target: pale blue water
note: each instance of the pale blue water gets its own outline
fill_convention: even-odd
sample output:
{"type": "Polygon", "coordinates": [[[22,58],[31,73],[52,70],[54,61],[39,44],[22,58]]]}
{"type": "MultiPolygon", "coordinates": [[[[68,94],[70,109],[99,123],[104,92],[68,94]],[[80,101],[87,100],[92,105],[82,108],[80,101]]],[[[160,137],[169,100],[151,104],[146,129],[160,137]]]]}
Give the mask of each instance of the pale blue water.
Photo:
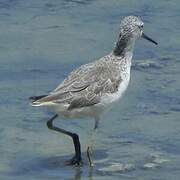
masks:
{"type": "MultiPolygon", "coordinates": [[[[179,51],[180,41],[179,31],[180,27],[180,2],[176,0],[169,1],[161,0],[157,1],[147,0],[122,1],[116,0],[33,0],[29,1],[17,0],[0,0],[0,7],[0,103],[0,179],[26,180],[37,179],[93,179],[97,180],[116,179],[128,179],[179,180],[180,176],[180,69],[179,51]],[[45,109],[29,107],[28,97],[47,93],[56,87],[70,71],[81,64],[86,63],[107,54],[111,51],[118,34],[120,20],[127,15],[140,15],[145,22],[145,32],[159,43],[158,47],[144,40],[137,41],[133,62],[131,83],[126,94],[118,105],[100,122],[100,129],[97,135],[94,156],[95,166],[92,170],[86,163],[86,155],[82,153],[86,165],[80,168],[64,166],[62,162],[72,156],[73,150],[71,139],[47,129],[46,120],[53,115],[45,109]]],[[[57,121],[56,124],[64,128],[76,132],[81,136],[82,152],[86,151],[90,131],[93,126],[94,121],[83,120],[57,121]]]]}

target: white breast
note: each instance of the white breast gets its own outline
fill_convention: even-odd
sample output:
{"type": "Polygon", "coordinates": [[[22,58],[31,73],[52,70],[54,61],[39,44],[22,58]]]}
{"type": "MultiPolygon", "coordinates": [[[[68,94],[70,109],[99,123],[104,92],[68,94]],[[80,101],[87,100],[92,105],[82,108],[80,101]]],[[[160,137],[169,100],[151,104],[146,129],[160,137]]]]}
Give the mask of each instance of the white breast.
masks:
{"type": "Polygon", "coordinates": [[[122,76],[122,81],[119,86],[118,89],[118,91],[112,94],[105,94],[103,95],[101,100],[101,104],[105,105],[109,105],[114,103],[118,101],[122,96],[126,90],[128,86],[130,78],[130,72],[131,71],[127,72],[123,74],[122,74],[121,78],[122,76]]]}

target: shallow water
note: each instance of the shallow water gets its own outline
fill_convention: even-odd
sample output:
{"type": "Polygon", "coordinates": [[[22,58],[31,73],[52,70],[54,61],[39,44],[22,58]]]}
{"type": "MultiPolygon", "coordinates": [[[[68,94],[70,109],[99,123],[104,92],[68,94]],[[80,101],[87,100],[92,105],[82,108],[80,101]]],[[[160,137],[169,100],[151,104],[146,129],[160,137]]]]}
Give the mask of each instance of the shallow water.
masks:
{"type": "Polygon", "coordinates": [[[180,178],[180,121],[179,117],[180,109],[180,65],[179,54],[180,38],[179,34],[180,24],[179,14],[180,10],[180,4],[178,0],[167,1],[161,0],[157,1],[143,0],[139,1],[135,0],[131,2],[115,0],[67,0],[53,1],[33,0],[29,1],[17,0],[0,0],[0,56],[1,60],[0,73],[1,92],[0,101],[1,122],[0,129],[0,179],[76,179],[134,179],[175,180],[180,178]],[[95,165],[92,169],[88,166],[85,152],[89,141],[89,135],[94,122],[87,120],[56,121],[57,125],[80,134],[84,161],[85,163],[81,168],[64,166],[63,162],[72,156],[73,148],[71,140],[65,136],[49,131],[46,126],[46,120],[53,115],[45,109],[29,107],[28,97],[34,95],[45,94],[57,86],[70,71],[81,64],[89,62],[110,52],[118,35],[119,22],[122,17],[131,14],[141,16],[145,22],[145,32],[159,42],[158,48],[145,40],[137,41],[133,62],[131,82],[127,92],[120,102],[100,123],[100,128],[97,134],[95,149],[93,156],[95,165]]]}

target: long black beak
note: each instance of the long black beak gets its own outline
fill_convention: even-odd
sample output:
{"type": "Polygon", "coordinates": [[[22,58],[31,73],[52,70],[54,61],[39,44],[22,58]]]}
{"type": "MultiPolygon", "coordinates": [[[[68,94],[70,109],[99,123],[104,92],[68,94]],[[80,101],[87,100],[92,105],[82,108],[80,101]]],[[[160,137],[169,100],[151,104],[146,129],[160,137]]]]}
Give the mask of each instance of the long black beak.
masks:
{"type": "Polygon", "coordinates": [[[157,42],[153,40],[149,37],[143,33],[142,34],[142,38],[143,38],[157,45],[159,44],[157,42]]]}

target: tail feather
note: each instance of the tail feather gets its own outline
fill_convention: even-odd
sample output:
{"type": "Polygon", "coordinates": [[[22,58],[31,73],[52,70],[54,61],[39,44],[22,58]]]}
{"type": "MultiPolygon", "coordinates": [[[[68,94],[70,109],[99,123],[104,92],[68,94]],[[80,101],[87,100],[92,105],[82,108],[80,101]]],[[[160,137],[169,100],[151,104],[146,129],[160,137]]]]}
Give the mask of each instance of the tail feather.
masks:
{"type": "Polygon", "coordinates": [[[48,95],[43,95],[39,96],[35,96],[29,97],[29,101],[30,99],[32,103],[33,103],[38,100],[47,96],[48,95]]]}

